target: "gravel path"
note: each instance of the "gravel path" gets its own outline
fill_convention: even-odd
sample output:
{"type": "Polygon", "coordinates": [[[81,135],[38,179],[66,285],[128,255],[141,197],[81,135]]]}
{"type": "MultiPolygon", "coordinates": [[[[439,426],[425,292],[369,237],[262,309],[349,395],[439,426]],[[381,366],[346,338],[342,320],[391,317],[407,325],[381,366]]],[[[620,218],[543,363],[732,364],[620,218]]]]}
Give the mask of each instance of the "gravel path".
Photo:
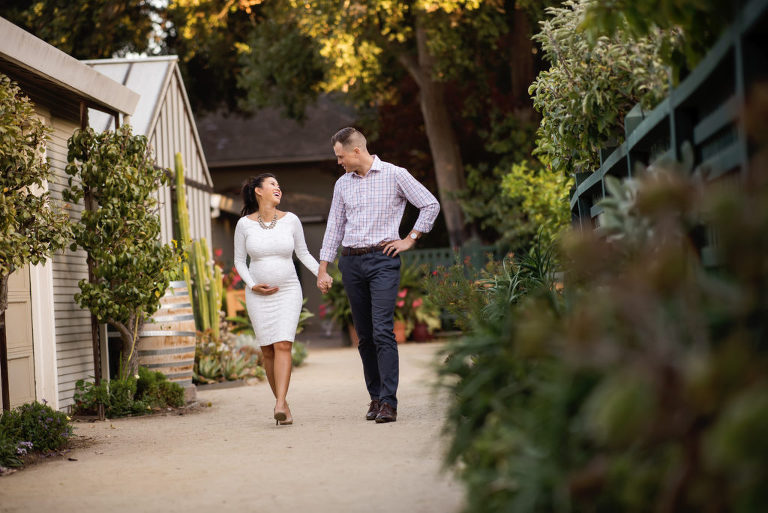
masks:
{"type": "Polygon", "coordinates": [[[276,427],[271,419],[273,400],[266,381],[257,385],[198,392],[199,402],[212,404],[191,414],[122,419],[96,423],[77,422],[76,433],[85,445],[54,461],[44,462],[0,479],[0,512],[69,512],[96,511],[167,512],[214,511],[218,513],[269,511],[290,513],[317,512],[419,512],[456,513],[462,505],[462,488],[449,473],[441,472],[443,405],[430,385],[434,375],[430,367],[440,344],[406,344],[400,349],[401,375],[398,422],[380,425],[363,420],[368,401],[362,378],[362,367],[356,349],[318,349],[311,351],[304,367],[295,370],[288,399],[295,419],[294,425],[276,427]]]}

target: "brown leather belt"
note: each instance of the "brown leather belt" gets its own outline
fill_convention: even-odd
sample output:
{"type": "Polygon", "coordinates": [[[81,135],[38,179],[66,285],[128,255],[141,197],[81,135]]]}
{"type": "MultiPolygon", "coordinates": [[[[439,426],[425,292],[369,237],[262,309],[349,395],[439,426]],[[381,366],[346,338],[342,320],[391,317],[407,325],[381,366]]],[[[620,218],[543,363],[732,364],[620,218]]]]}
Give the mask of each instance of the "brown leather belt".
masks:
{"type": "Polygon", "coordinates": [[[357,256],[377,252],[382,252],[385,247],[384,243],[380,245],[360,248],[343,247],[341,252],[342,256],[357,256]]]}

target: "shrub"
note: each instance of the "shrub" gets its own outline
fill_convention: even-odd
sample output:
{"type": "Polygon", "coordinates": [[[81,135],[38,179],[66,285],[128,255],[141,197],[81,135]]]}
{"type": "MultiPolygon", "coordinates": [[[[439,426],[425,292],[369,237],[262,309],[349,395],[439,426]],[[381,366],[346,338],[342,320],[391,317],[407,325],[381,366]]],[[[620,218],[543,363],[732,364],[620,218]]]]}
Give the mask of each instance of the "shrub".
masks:
{"type": "Polygon", "coordinates": [[[74,412],[78,414],[97,414],[99,404],[104,404],[105,416],[112,418],[136,414],[144,414],[153,408],[180,407],[184,405],[184,392],[181,386],[168,380],[162,373],[152,371],[140,366],[138,378],[132,376],[124,379],[113,379],[108,382],[104,381],[98,386],[91,382],[79,379],[76,384],[74,412]]]}
{"type": "Polygon", "coordinates": [[[293,366],[298,367],[302,365],[308,356],[308,352],[306,344],[296,341],[292,345],[292,362],[293,366]]]}
{"type": "Polygon", "coordinates": [[[197,383],[211,383],[255,377],[261,379],[266,375],[261,364],[261,352],[249,344],[251,337],[242,332],[236,336],[230,332],[225,333],[216,340],[204,333],[198,332],[193,379],[197,383]]]}
{"type": "Polygon", "coordinates": [[[65,446],[73,431],[70,421],[66,414],[55,410],[43,403],[34,402],[22,405],[13,410],[4,412],[0,420],[0,438],[5,438],[6,449],[1,450],[6,453],[8,441],[17,445],[13,450],[18,450],[20,441],[32,444],[29,448],[37,452],[48,452],[57,450],[65,446]]]}
{"type": "Polygon", "coordinates": [[[18,451],[19,447],[19,441],[12,438],[2,429],[2,425],[0,423],[0,470],[4,467],[19,467],[23,465],[23,462],[18,451]]]}
{"type": "Polygon", "coordinates": [[[153,408],[176,407],[181,407],[185,405],[184,396],[184,388],[177,383],[170,382],[162,372],[156,371],[152,371],[144,367],[140,367],[136,390],[136,398],[149,406],[153,408]]]}
{"type": "Polygon", "coordinates": [[[667,67],[660,54],[662,46],[671,46],[676,32],[653,30],[645,37],[631,37],[627,31],[617,30],[609,37],[603,36],[590,43],[581,30],[586,8],[592,3],[587,0],[565,1],[562,6],[547,8],[550,18],[540,23],[542,29],[533,38],[542,45],[545,59],[551,63],[551,68],[540,73],[529,89],[534,101],[534,107],[542,114],[535,153],[543,156],[555,171],[566,173],[595,171],[599,166],[599,149],[619,145],[624,132],[623,125],[624,116],[639,102],[646,108],[651,108],[664,98],[669,82],[667,67]]]}
{"type": "Polygon", "coordinates": [[[92,382],[81,379],[76,382],[74,398],[75,402],[74,413],[84,415],[93,415],[97,413],[99,404],[103,404],[106,417],[111,418],[120,417],[129,415],[146,413],[148,407],[145,403],[135,400],[137,379],[132,376],[126,378],[103,381],[97,386],[92,382]]]}
{"type": "Polygon", "coordinates": [[[768,448],[763,435],[768,426],[768,347],[765,342],[768,331],[768,267],[764,264],[768,246],[768,177],[755,173],[747,184],[722,182],[710,188],[676,170],[658,170],[632,182],[610,181],[611,198],[604,203],[603,232],[570,233],[561,244],[560,260],[566,272],[566,287],[561,295],[550,273],[515,271],[499,279],[498,297],[516,298],[494,316],[484,311],[469,335],[448,345],[448,357],[439,371],[453,394],[446,430],[452,437],[447,461],[457,465],[468,488],[467,510],[481,512],[536,512],[757,511],[768,499],[768,448]],[[703,267],[698,252],[703,214],[717,237],[717,269],[703,267]],[[508,285],[521,278],[528,288],[508,285]]]}

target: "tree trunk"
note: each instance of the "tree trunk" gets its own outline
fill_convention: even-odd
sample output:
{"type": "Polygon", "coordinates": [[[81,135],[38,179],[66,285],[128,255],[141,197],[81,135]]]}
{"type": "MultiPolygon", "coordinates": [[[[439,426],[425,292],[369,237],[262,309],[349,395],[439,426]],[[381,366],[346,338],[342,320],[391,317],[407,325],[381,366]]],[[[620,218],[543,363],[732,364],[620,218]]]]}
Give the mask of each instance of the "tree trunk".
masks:
{"type": "Polygon", "coordinates": [[[458,201],[453,197],[453,193],[465,189],[465,179],[463,165],[457,139],[444,98],[444,85],[432,79],[433,59],[428,50],[426,33],[417,19],[416,34],[418,53],[417,59],[404,55],[399,59],[417,83],[420,91],[420,104],[433,161],[442,211],[449,234],[451,247],[460,247],[464,240],[465,229],[463,213],[458,201]]]}
{"type": "Polygon", "coordinates": [[[127,326],[120,322],[112,320],[108,321],[113,327],[117,329],[120,334],[122,343],[121,354],[121,361],[119,370],[120,378],[124,378],[138,374],[138,359],[135,347],[138,343],[138,331],[139,325],[135,331],[131,328],[136,325],[132,318],[127,326]],[[133,342],[135,337],[136,343],[133,342]]]}
{"type": "Polygon", "coordinates": [[[529,87],[535,79],[535,70],[534,47],[528,15],[523,9],[515,9],[513,13],[513,26],[511,46],[514,50],[514,58],[510,60],[510,71],[511,93],[518,109],[522,107],[532,113],[533,109],[528,92],[529,87]]]}

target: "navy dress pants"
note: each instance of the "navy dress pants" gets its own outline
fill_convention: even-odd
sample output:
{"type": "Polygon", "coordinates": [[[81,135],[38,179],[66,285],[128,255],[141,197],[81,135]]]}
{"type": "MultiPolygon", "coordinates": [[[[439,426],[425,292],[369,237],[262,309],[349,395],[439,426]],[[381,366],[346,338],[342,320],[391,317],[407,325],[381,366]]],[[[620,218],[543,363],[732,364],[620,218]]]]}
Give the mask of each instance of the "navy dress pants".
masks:
{"type": "Polygon", "coordinates": [[[396,409],[397,405],[396,395],[399,378],[399,358],[397,345],[393,331],[394,323],[394,311],[399,286],[401,261],[399,256],[391,257],[380,251],[361,255],[340,256],[339,266],[345,290],[349,298],[354,324],[359,340],[358,348],[362,361],[365,380],[370,397],[389,404],[396,409]]]}

